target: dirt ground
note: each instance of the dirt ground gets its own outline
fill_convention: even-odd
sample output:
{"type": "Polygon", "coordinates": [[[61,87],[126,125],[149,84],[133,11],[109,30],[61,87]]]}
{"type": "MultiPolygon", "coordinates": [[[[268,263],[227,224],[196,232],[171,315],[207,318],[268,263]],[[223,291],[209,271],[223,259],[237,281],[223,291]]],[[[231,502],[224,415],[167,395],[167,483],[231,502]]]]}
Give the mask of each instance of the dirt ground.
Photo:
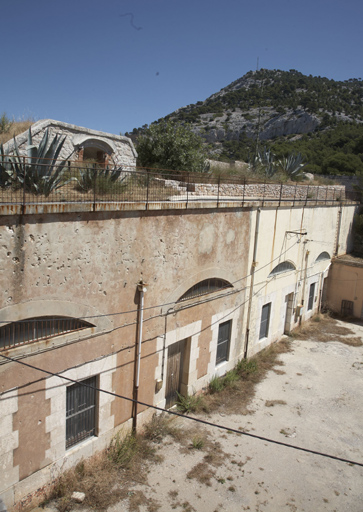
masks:
{"type": "MultiPolygon", "coordinates": [[[[168,435],[155,446],[161,462],[147,463],[145,476],[128,488],[127,498],[108,508],[107,512],[169,512],[173,510],[191,512],[238,512],[247,510],[265,512],[296,511],[315,512],[319,511],[354,512],[363,511],[363,467],[300,451],[218,428],[197,426],[184,417],[176,420],[186,436],[181,443],[168,435]]],[[[353,346],[342,343],[345,325],[354,332],[355,340],[359,337],[363,340],[363,326],[338,322],[337,327],[342,327],[340,335],[330,341],[293,339],[291,351],[279,355],[280,364],[268,373],[266,378],[256,386],[256,392],[246,411],[230,413],[220,408],[216,413],[197,415],[216,424],[357,462],[363,464],[363,346],[353,346]]],[[[54,505],[48,505],[44,510],[55,511],[54,505]]]]}

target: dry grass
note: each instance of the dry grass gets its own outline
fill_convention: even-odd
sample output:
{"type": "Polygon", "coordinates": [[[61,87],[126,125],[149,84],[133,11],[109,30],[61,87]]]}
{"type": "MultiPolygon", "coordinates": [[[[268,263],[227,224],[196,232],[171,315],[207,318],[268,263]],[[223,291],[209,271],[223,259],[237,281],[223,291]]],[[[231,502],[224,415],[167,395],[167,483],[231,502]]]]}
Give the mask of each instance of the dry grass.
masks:
{"type": "Polygon", "coordinates": [[[145,498],[141,492],[129,491],[133,484],[137,483],[144,484],[146,479],[146,467],[148,462],[156,462],[160,461],[152,444],[142,436],[134,436],[120,433],[111,443],[108,449],[97,454],[88,459],[80,461],[75,467],[62,473],[56,480],[44,503],[54,501],[59,512],[69,512],[75,505],[71,497],[73,491],[84,492],[86,496],[83,506],[100,511],[106,510],[110,506],[121,500],[129,499],[130,510],[138,511],[141,505],[146,506],[149,512],[155,512],[159,506],[157,502],[145,498]]]}
{"type": "Polygon", "coordinates": [[[216,392],[210,392],[205,395],[203,407],[209,411],[221,410],[225,413],[230,414],[238,412],[240,414],[250,414],[248,407],[255,394],[255,385],[262,381],[270,370],[273,370],[275,366],[283,364],[278,359],[279,355],[291,351],[291,340],[285,339],[271,345],[249,360],[243,360],[239,362],[235,369],[238,375],[238,380],[230,379],[226,382],[232,382],[232,385],[222,386],[220,391],[216,392]]]}
{"type": "Polygon", "coordinates": [[[200,483],[207,486],[211,487],[212,483],[211,481],[214,477],[216,472],[211,467],[208,463],[204,462],[200,462],[193,467],[187,474],[187,479],[196,479],[200,483]]]}
{"type": "Polygon", "coordinates": [[[311,339],[322,342],[329,342],[334,341],[353,346],[362,346],[362,339],[358,336],[349,336],[355,333],[348,327],[343,326],[335,319],[328,314],[318,314],[309,321],[305,323],[291,333],[291,337],[304,340],[311,339]]]}
{"type": "Polygon", "coordinates": [[[287,404],[286,401],[282,400],[266,400],[265,402],[265,406],[268,407],[274,407],[276,405],[285,405],[287,404]]]}
{"type": "Polygon", "coordinates": [[[14,137],[28,130],[31,125],[35,122],[33,119],[23,119],[25,120],[16,121],[12,121],[9,127],[6,132],[0,133],[0,144],[4,144],[14,137]]]}

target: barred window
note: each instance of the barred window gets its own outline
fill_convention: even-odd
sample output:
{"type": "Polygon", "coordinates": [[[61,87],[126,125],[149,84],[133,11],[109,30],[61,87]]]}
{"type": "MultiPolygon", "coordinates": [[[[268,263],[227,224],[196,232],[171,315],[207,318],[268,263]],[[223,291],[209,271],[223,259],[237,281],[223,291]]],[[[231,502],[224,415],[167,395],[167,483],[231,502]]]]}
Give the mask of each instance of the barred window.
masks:
{"type": "Polygon", "coordinates": [[[193,298],[205,295],[228,288],[233,288],[232,284],[227,281],[217,278],[211,278],[199,282],[192,287],[185,293],[181,296],[178,302],[184,301],[193,298]]]}
{"type": "Polygon", "coordinates": [[[95,435],[96,417],[96,375],[73,385],[67,387],[66,398],[66,450],[84,440],[95,435]]]}
{"type": "Polygon", "coordinates": [[[284,261],[276,266],[270,273],[268,277],[271,277],[278,274],[283,273],[294,270],[296,270],[296,267],[291,263],[287,261],[284,261]]]}
{"type": "Polygon", "coordinates": [[[217,346],[216,363],[217,365],[223,362],[228,361],[229,357],[229,352],[231,332],[232,321],[230,319],[229,321],[219,324],[218,338],[217,342],[217,346]]]}
{"type": "Polygon", "coordinates": [[[60,316],[45,316],[41,317],[31,318],[7,324],[0,327],[0,350],[12,348],[21,345],[49,338],[95,326],[85,321],[75,318],[60,316]]]}

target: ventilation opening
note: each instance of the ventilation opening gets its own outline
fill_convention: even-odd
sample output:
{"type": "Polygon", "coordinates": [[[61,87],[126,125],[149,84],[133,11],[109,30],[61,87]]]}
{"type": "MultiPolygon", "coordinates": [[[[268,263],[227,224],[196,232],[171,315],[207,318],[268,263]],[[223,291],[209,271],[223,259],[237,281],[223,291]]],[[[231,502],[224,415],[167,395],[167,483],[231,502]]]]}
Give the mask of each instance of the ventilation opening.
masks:
{"type": "Polygon", "coordinates": [[[193,298],[205,295],[222,290],[233,287],[232,284],[224,280],[216,278],[211,278],[202,281],[198,283],[189,289],[186,293],[182,295],[178,301],[179,302],[187,300],[193,298]]]}
{"type": "Polygon", "coordinates": [[[80,330],[95,326],[87,322],[74,318],[58,316],[51,316],[47,317],[40,317],[32,318],[10,323],[4,326],[0,327],[0,349],[6,349],[33,342],[80,330]]]}

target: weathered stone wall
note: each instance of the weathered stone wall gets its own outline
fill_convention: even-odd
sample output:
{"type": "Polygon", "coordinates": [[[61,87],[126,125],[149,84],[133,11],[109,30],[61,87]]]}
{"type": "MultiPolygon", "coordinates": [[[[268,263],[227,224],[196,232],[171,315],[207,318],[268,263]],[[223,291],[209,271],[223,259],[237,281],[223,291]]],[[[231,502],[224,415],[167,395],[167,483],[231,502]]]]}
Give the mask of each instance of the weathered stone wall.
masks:
{"type": "Polygon", "coordinates": [[[345,200],[345,189],[344,185],[331,185],[321,186],[280,184],[268,183],[251,183],[243,184],[223,183],[223,180],[220,184],[200,183],[187,183],[169,179],[161,179],[160,182],[169,188],[173,188],[179,192],[186,193],[188,188],[190,197],[197,196],[207,196],[232,197],[243,197],[250,199],[272,199],[277,200],[281,199],[312,200],[316,199],[322,201],[345,200]]]}
{"type": "MultiPolygon", "coordinates": [[[[81,141],[80,136],[84,136],[99,143],[101,148],[104,143],[108,145],[107,149],[112,152],[112,158],[115,165],[122,165],[125,167],[135,168],[137,154],[131,140],[127,137],[112,134],[81,127],[63,122],[48,119],[39,121],[31,127],[33,145],[39,146],[46,129],[49,129],[50,140],[57,134],[62,136],[66,136],[66,139],[58,159],[65,159],[70,158],[74,160],[77,156],[77,144],[81,141]]],[[[15,137],[18,146],[20,155],[27,156],[28,136],[28,131],[15,137]]],[[[12,152],[14,149],[14,143],[11,139],[4,147],[6,151],[12,152]]]]}
{"type": "MultiPolygon", "coordinates": [[[[165,379],[167,346],[161,341],[168,335],[168,344],[188,336],[192,341],[190,347],[193,361],[189,369],[191,392],[204,386],[215,367],[217,323],[212,323],[216,315],[233,319],[233,335],[231,357],[218,371],[228,370],[242,350],[243,337],[241,332],[243,307],[237,307],[244,297],[243,282],[235,285],[234,292],[207,303],[199,299],[197,307],[170,312],[166,319],[161,314],[164,303],[168,311],[181,295],[201,280],[215,276],[233,283],[248,274],[248,259],[240,257],[248,251],[250,212],[231,209],[222,213],[214,209],[198,211],[113,212],[12,216],[1,216],[0,221],[0,324],[42,316],[62,315],[82,318],[96,326],[84,331],[63,335],[10,349],[2,353],[16,358],[27,355],[27,362],[77,380],[97,374],[102,388],[129,397],[133,396],[135,345],[137,338],[137,283],[141,278],[147,283],[145,306],[144,321],[139,399],[147,403],[165,403],[165,382],[159,392],[155,395],[155,379],[165,379]]],[[[0,442],[9,439],[9,450],[0,454],[2,466],[8,478],[0,484],[0,489],[9,504],[41,485],[67,460],[69,465],[105,446],[116,427],[131,417],[131,402],[111,397],[101,401],[98,416],[98,436],[70,450],[65,451],[65,387],[68,383],[59,378],[53,378],[14,362],[5,364],[0,356],[0,409],[6,418],[6,428],[0,431],[0,442]]]]}
{"type": "Polygon", "coordinates": [[[266,183],[268,184],[245,184],[247,185],[221,183],[219,188],[217,184],[195,184],[195,190],[191,195],[217,195],[219,190],[219,196],[223,197],[227,196],[232,197],[261,198],[272,199],[289,199],[304,200],[308,199],[329,200],[344,199],[344,195],[345,187],[340,185],[332,186],[318,186],[277,184],[266,183]]]}

